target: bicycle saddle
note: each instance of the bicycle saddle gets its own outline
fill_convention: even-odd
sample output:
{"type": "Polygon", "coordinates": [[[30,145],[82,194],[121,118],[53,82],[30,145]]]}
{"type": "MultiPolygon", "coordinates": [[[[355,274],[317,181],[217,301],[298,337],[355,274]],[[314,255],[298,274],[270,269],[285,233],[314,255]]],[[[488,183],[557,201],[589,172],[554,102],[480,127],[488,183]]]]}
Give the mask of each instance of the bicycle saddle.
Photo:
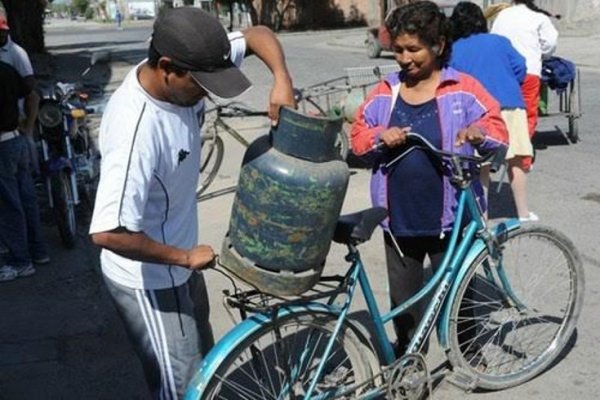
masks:
{"type": "Polygon", "coordinates": [[[356,244],[368,241],[378,224],[384,220],[387,216],[387,210],[382,207],[375,207],[358,212],[341,216],[338,220],[332,241],[344,244],[356,244]]]}

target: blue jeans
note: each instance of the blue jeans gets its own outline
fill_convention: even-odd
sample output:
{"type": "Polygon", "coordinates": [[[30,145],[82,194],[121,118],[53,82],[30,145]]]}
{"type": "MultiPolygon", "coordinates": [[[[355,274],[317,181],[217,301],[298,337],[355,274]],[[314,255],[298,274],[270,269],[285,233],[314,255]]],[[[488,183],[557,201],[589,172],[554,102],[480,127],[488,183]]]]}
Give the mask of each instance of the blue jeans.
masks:
{"type": "Polygon", "coordinates": [[[29,157],[27,139],[23,135],[0,143],[0,241],[6,246],[9,251],[5,258],[6,264],[16,267],[21,267],[31,264],[32,258],[39,258],[47,256],[47,250],[41,234],[41,226],[36,192],[29,168],[29,157]]]}

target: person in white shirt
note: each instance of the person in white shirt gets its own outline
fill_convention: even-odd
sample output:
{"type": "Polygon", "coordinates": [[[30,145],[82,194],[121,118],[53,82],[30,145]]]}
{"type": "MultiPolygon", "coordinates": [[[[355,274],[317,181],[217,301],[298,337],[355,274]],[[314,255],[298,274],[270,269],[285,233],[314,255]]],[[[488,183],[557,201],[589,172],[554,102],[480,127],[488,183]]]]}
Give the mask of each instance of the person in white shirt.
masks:
{"type": "Polygon", "coordinates": [[[145,375],[153,398],[181,398],[197,361],[213,344],[205,283],[199,271],[214,264],[215,253],[209,245],[198,245],[197,207],[195,193],[200,163],[200,126],[204,110],[204,97],[209,93],[225,98],[235,97],[250,88],[250,83],[238,68],[245,54],[254,53],[268,66],[274,77],[269,112],[271,118],[276,119],[280,105],[294,105],[292,85],[280,43],[268,28],[258,26],[228,35],[217,19],[197,8],[183,7],[165,11],[156,21],[147,59],[132,69],[108,103],[101,122],[99,141],[102,158],[100,180],[90,230],[92,241],[101,247],[101,268],[108,288],[144,368],[145,375]]]}
{"type": "MultiPolygon", "coordinates": [[[[26,90],[23,98],[19,99],[17,119],[17,127],[0,120],[0,142],[4,146],[12,146],[19,155],[11,154],[11,160],[5,159],[1,173],[3,182],[0,186],[0,203],[2,214],[0,221],[0,250],[4,250],[0,262],[0,282],[36,274],[34,264],[46,264],[50,262],[46,244],[42,233],[38,203],[35,186],[32,177],[32,168],[37,171],[37,150],[33,141],[33,132],[39,105],[39,96],[35,90],[36,83],[33,69],[26,51],[11,40],[7,17],[0,12],[0,62],[10,66],[22,79],[26,90]],[[25,119],[20,118],[24,114],[25,119]]],[[[0,105],[4,110],[10,106],[6,104],[0,105]]]]}
{"type": "Polygon", "coordinates": [[[21,131],[31,137],[38,111],[39,101],[39,96],[35,90],[36,82],[32,65],[26,51],[20,46],[12,41],[9,33],[10,29],[5,16],[0,15],[0,61],[4,62],[12,66],[23,78],[30,92],[25,98],[24,105],[24,112],[26,119],[21,127],[21,131]]]}
{"type": "Polygon", "coordinates": [[[496,18],[491,29],[491,33],[499,34],[508,38],[513,46],[526,60],[527,73],[521,87],[527,111],[529,134],[533,138],[538,119],[538,107],[540,96],[542,57],[550,55],[554,52],[557,44],[558,34],[549,17],[549,13],[536,6],[533,0],[513,0],[513,5],[501,11],[496,18]]]}

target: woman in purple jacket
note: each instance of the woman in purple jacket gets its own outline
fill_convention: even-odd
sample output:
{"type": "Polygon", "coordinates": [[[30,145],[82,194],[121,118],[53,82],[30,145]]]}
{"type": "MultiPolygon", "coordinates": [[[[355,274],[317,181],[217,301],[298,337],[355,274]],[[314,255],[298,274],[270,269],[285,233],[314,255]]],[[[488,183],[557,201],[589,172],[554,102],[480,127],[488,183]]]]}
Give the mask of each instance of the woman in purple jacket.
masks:
{"type": "MultiPolygon", "coordinates": [[[[423,283],[423,263],[427,255],[434,269],[439,263],[448,244],[447,232],[452,228],[457,202],[457,192],[451,185],[443,165],[422,151],[412,152],[388,170],[382,166],[406,149],[406,133],[412,131],[422,134],[437,147],[449,151],[471,154],[476,150],[485,153],[506,145],[507,131],[501,118],[499,104],[474,78],[447,67],[451,51],[449,23],[436,4],[430,1],[420,1],[397,8],[386,22],[392,36],[395,58],[402,71],[390,75],[376,87],[358,109],[351,136],[353,151],[358,155],[368,155],[377,159],[371,185],[371,193],[374,204],[387,207],[389,211],[385,237],[385,245],[391,303],[393,308],[416,292],[423,283]]],[[[420,310],[412,309],[394,320],[398,340],[397,353],[403,353],[421,316],[420,310]]],[[[484,199],[480,198],[484,208],[484,199]]]]}

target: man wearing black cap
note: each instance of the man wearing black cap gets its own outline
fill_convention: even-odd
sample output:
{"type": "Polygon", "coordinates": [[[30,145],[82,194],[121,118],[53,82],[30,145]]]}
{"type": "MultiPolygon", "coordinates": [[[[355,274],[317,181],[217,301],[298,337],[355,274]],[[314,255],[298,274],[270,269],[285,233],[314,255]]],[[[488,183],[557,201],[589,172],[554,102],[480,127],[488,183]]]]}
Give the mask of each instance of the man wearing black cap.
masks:
{"type": "Polygon", "coordinates": [[[209,93],[226,98],[237,96],[249,88],[250,83],[238,68],[245,54],[254,53],[270,68],[274,78],[269,107],[270,117],[276,119],[280,105],[293,105],[292,85],[280,44],[273,33],[265,27],[254,27],[228,35],[216,18],[196,8],[184,7],[165,11],[156,21],[147,59],[132,70],[110,100],[105,110],[100,128],[101,176],[90,231],[93,242],[102,247],[101,264],[106,283],[142,363],[152,396],[156,398],[177,398],[182,396],[196,361],[211,348],[213,339],[208,317],[208,302],[203,276],[196,272],[211,265],[215,257],[213,249],[206,245],[197,245],[198,230],[195,191],[200,162],[200,130],[198,122],[204,111],[204,97],[209,93]]]}

